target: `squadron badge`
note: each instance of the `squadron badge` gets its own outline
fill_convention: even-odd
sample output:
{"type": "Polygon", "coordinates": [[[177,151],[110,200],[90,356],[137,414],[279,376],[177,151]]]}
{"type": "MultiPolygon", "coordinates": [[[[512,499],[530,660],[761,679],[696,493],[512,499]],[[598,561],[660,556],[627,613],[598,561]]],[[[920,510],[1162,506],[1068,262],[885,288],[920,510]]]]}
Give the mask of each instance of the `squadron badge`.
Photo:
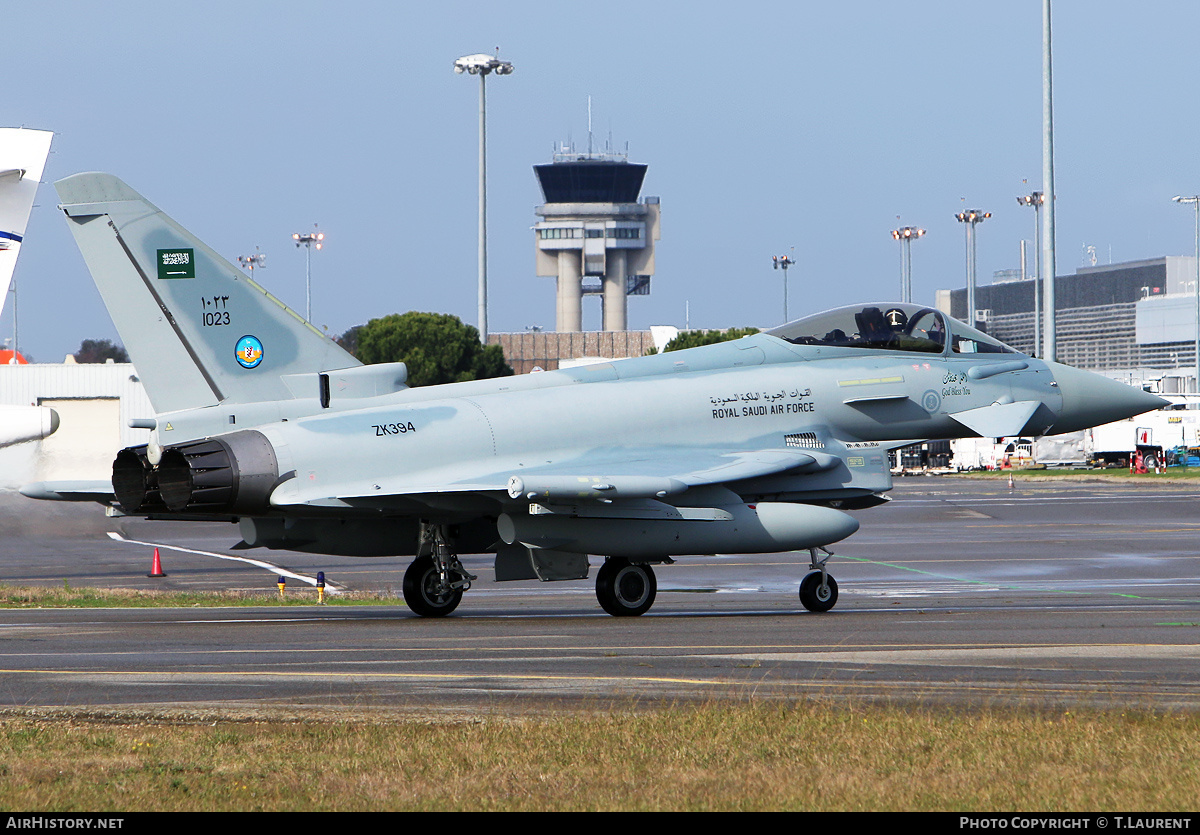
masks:
{"type": "Polygon", "coordinates": [[[238,363],[243,367],[249,369],[255,368],[261,363],[263,356],[263,346],[259,339],[251,335],[247,335],[240,338],[236,344],[235,355],[238,363]]]}

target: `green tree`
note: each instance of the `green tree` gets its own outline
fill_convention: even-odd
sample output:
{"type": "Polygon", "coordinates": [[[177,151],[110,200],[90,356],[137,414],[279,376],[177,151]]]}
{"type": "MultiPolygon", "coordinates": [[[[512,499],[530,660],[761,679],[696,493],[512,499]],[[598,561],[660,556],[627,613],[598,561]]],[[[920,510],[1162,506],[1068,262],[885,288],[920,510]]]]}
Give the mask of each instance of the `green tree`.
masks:
{"type": "Polygon", "coordinates": [[[358,345],[358,335],[364,326],[360,325],[351,328],[339,336],[334,338],[334,342],[350,354],[357,357],[358,345]]]}
{"type": "Polygon", "coordinates": [[[416,386],[438,384],[513,375],[513,370],[505,361],[502,349],[497,345],[481,346],[477,329],[448,314],[411,312],[382,317],[350,330],[337,340],[345,347],[354,344],[353,354],[363,363],[402,362],[407,364],[409,385],[416,386]]]}
{"type": "Polygon", "coordinates": [[[758,328],[749,327],[745,328],[732,328],[724,331],[714,330],[694,330],[681,332],[664,347],[664,353],[679,350],[727,341],[758,333],[758,328]]]}
{"type": "Polygon", "coordinates": [[[84,339],[79,349],[73,356],[77,363],[104,363],[111,358],[115,363],[129,363],[129,357],[123,346],[114,343],[106,339],[98,340],[84,339]]]}

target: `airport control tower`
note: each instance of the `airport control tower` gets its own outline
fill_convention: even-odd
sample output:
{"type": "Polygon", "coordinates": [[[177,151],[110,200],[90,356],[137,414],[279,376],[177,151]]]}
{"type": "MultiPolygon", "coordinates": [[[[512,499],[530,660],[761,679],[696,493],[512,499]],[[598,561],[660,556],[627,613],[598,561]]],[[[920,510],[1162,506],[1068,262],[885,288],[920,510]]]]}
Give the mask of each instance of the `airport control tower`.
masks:
{"type": "Polygon", "coordinates": [[[556,153],[552,163],[533,166],[546,202],[534,212],[543,219],[535,225],[537,276],[557,277],[556,331],[561,332],[581,332],[583,295],[602,295],[603,331],[626,331],[626,296],[648,294],[654,267],[654,242],[660,239],[660,210],[658,197],[638,198],[647,166],[628,162],[626,155],[610,153],[556,153]]]}

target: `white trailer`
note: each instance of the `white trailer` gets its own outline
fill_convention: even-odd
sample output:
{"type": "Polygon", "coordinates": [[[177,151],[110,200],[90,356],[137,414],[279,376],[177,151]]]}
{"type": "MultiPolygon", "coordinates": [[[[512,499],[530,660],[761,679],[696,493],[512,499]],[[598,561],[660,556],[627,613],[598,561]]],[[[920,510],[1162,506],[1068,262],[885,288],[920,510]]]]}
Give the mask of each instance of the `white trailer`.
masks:
{"type": "Polygon", "coordinates": [[[1163,410],[1143,414],[1131,419],[1103,425],[1090,430],[1090,458],[1095,466],[1128,467],[1132,455],[1138,446],[1156,446],[1169,450],[1180,447],[1195,447],[1200,445],[1200,410],[1190,409],[1168,408],[1163,410]]]}

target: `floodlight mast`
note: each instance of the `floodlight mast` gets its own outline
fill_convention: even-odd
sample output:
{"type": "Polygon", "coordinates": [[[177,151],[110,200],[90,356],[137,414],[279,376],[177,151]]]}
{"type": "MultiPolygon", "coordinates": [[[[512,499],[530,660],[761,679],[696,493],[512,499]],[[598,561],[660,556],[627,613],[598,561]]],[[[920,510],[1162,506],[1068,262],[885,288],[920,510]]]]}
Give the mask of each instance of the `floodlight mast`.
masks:
{"type": "MultiPolygon", "coordinates": [[[[788,267],[797,263],[786,254],[781,256],[773,256],[773,269],[780,269],[784,270],[783,284],[784,294],[783,298],[784,302],[783,310],[784,312],[784,324],[790,321],[788,314],[788,294],[787,273],[788,267]]],[[[794,246],[792,250],[794,253],[794,246]]]]}
{"type": "Polygon", "coordinates": [[[238,256],[237,259],[239,264],[250,272],[252,278],[253,272],[256,268],[265,268],[265,261],[266,255],[258,251],[259,247],[256,247],[256,251],[254,255],[238,256]]]}
{"type": "Polygon", "coordinates": [[[497,76],[512,74],[514,67],[510,62],[499,60],[497,47],[497,55],[475,54],[461,57],[454,62],[454,71],[458,74],[466,73],[480,77],[479,136],[479,199],[478,240],[478,324],[481,342],[486,345],[488,336],[487,309],[486,183],[486,76],[494,71],[497,76]]]}
{"type": "Polygon", "coordinates": [[[986,212],[976,209],[969,209],[955,215],[957,220],[965,224],[966,234],[967,300],[967,321],[970,326],[976,327],[976,253],[974,227],[991,216],[990,212],[986,212]]]}
{"type": "Polygon", "coordinates": [[[1035,240],[1034,244],[1035,260],[1034,289],[1034,356],[1042,356],[1042,289],[1041,208],[1045,201],[1045,194],[1040,191],[1034,191],[1028,195],[1016,197],[1018,205],[1033,206],[1035,213],[1035,240]]]}
{"type": "Polygon", "coordinates": [[[1195,211],[1195,246],[1196,268],[1195,297],[1196,303],[1196,333],[1195,340],[1196,362],[1196,392],[1200,394],[1200,195],[1187,197],[1179,196],[1174,197],[1173,201],[1182,204],[1191,204],[1195,211]]]}
{"type": "Polygon", "coordinates": [[[1041,259],[1044,290],[1043,306],[1045,321],[1043,358],[1053,361],[1057,359],[1056,314],[1055,199],[1053,152],[1053,126],[1051,0],[1043,0],[1043,180],[1044,204],[1041,248],[1044,254],[1041,259]]]}
{"type": "Polygon", "coordinates": [[[906,303],[910,303],[912,294],[911,281],[911,241],[922,237],[926,234],[926,230],[915,227],[907,226],[892,231],[892,237],[901,242],[902,252],[902,277],[901,300],[906,303]]]}
{"type": "Polygon", "coordinates": [[[292,237],[297,247],[305,246],[306,250],[306,320],[311,323],[312,319],[311,310],[311,251],[314,246],[319,251],[323,246],[324,233],[316,230],[318,225],[314,223],[314,231],[306,233],[294,233],[292,237]]]}

